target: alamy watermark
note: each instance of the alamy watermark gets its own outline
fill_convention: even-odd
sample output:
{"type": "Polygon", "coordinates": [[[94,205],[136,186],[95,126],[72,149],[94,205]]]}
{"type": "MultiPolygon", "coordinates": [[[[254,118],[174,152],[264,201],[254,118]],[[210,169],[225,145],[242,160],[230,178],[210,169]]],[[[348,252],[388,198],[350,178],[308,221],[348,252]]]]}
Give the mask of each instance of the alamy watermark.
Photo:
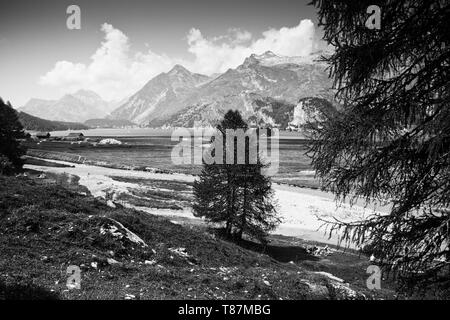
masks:
{"type": "Polygon", "coordinates": [[[370,274],[366,281],[366,285],[369,290],[380,290],[381,288],[381,281],[382,275],[380,267],[376,265],[371,265],[367,267],[366,273],[370,274]]]}
{"type": "Polygon", "coordinates": [[[71,5],[67,7],[66,12],[69,16],[66,21],[66,25],[69,30],[80,30],[81,28],[81,10],[79,6],[77,5],[71,5]]]}
{"type": "Polygon", "coordinates": [[[365,25],[368,29],[373,30],[380,30],[381,28],[381,10],[379,6],[375,5],[369,5],[371,6],[367,7],[366,13],[370,14],[365,23],[365,25]]]}
{"type": "Polygon", "coordinates": [[[70,290],[76,289],[80,290],[81,288],[81,268],[75,265],[70,265],[69,267],[68,265],[66,272],[69,276],[67,279],[66,284],[67,288],[70,290]]]}
{"type": "Polygon", "coordinates": [[[171,140],[180,142],[173,149],[171,155],[172,162],[177,165],[188,164],[200,165],[204,163],[207,164],[253,164],[262,163],[266,165],[261,168],[261,173],[268,176],[273,176],[278,172],[279,166],[279,129],[249,129],[245,131],[242,129],[227,129],[225,134],[217,130],[213,132],[207,129],[193,129],[179,128],[172,132],[171,140]]]}

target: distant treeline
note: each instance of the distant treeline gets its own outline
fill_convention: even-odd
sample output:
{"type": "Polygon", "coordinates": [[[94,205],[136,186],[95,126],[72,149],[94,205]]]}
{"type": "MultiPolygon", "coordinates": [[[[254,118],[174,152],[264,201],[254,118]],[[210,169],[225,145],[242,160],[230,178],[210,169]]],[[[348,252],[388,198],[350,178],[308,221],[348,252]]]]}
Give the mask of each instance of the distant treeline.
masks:
{"type": "Polygon", "coordinates": [[[24,112],[18,112],[19,121],[20,121],[22,125],[26,130],[39,131],[60,131],[72,129],[73,130],[85,130],[90,128],[87,125],[79,123],[72,122],[68,122],[54,121],[43,119],[30,115],[24,112]]]}

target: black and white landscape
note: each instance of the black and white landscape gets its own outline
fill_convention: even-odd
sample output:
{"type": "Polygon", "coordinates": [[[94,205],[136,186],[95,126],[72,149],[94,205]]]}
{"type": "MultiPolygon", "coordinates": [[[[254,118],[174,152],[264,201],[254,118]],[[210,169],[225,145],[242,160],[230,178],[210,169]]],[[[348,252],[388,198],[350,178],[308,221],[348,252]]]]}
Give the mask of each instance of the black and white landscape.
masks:
{"type": "Polygon", "coordinates": [[[303,123],[299,116],[294,117],[294,113],[304,113],[303,103],[311,105],[311,98],[315,98],[319,103],[310,107],[314,110],[321,107],[320,101],[328,102],[333,101],[332,83],[326,70],[326,65],[319,59],[325,52],[316,52],[304,57],[293,57],[279,56],[269,51],[260,55],[253,54],[245,59],[242,64],[221,74],[209,76],[193,73],[177,63],[170,71],[159,74],[151,79],[137,92],[119,102],[106,102],[94,91],[80,90],[72,94],[67,94],[57,100],[30,99],[19,111],[50,120],[82,123],[93,119],[118,120],[127,120],[134,124],[147,127],[176,127],[213,126],[230,109],[237,109],[253,124],[275,125],[285,129],[290,125],[297,126],[303,123]],[[284,112],[273,110],[281,108],[284,112]]]}
{"type": "MultiPolygon", "coordinates": [[[[45,0],[40,3],[21,1],[0,6],[0,299],[163,300],[335,300],[448,299],[450,291],[449,241],[450,195],[450,56],[448,30],[450,11],[447,1],[383,1],[377,4],[360,1],[277,2],[259,1],[79,1],[75,3],[45,0]]],[[[179,315],[209,312],[180,304],[179,315]]]]}

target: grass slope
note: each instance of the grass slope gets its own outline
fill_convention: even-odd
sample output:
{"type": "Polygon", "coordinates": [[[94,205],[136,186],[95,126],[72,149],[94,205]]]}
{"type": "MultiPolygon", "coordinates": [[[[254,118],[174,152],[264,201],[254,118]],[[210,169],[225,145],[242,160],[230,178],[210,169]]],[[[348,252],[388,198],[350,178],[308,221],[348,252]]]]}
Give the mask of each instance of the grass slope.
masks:
{"type": "Polygon", "coordinates": [[[292,263],[282,263],[270,257],[219,239],[205,229],[179,225],[164,218],[129,209],[108,207],[103,201],[90,196],[86,190],[79,187],[75,178],[68,179],[64,186],[55,178],[33,179],[29,177],[0,177],[0,299],[123,299],[127,297],[133,299],[328,299],[361,298],[361,294],[322,275],[316,274],[292,263]],[[67,275],[66,271],[69,265],[81,266],[81,290],[68,290],[66,286],[67,275]],[[125,236],[126,229],[142,239],[146,246],[125,236]]]}

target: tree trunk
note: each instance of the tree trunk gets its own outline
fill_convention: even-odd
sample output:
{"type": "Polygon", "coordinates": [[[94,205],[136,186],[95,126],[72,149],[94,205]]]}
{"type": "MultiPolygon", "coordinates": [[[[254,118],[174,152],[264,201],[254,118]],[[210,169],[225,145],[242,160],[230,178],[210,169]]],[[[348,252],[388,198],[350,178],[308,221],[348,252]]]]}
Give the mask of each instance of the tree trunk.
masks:
{"type": "Polygon", "coordinates": [[[227,238],[231,238],[231,226],[232,228],[231,222],[229,219],[226,223],[226,236],[227,238]]]}
{"type": "Polygon", "coordinates": [[[242,236],[245,228],[246,223],[247,207],[247,184],[245,181],[244,186],[243,202],[242,215],[240,225],[240,229],[238,233],[238,240],[242,240],[242,236]]]}

